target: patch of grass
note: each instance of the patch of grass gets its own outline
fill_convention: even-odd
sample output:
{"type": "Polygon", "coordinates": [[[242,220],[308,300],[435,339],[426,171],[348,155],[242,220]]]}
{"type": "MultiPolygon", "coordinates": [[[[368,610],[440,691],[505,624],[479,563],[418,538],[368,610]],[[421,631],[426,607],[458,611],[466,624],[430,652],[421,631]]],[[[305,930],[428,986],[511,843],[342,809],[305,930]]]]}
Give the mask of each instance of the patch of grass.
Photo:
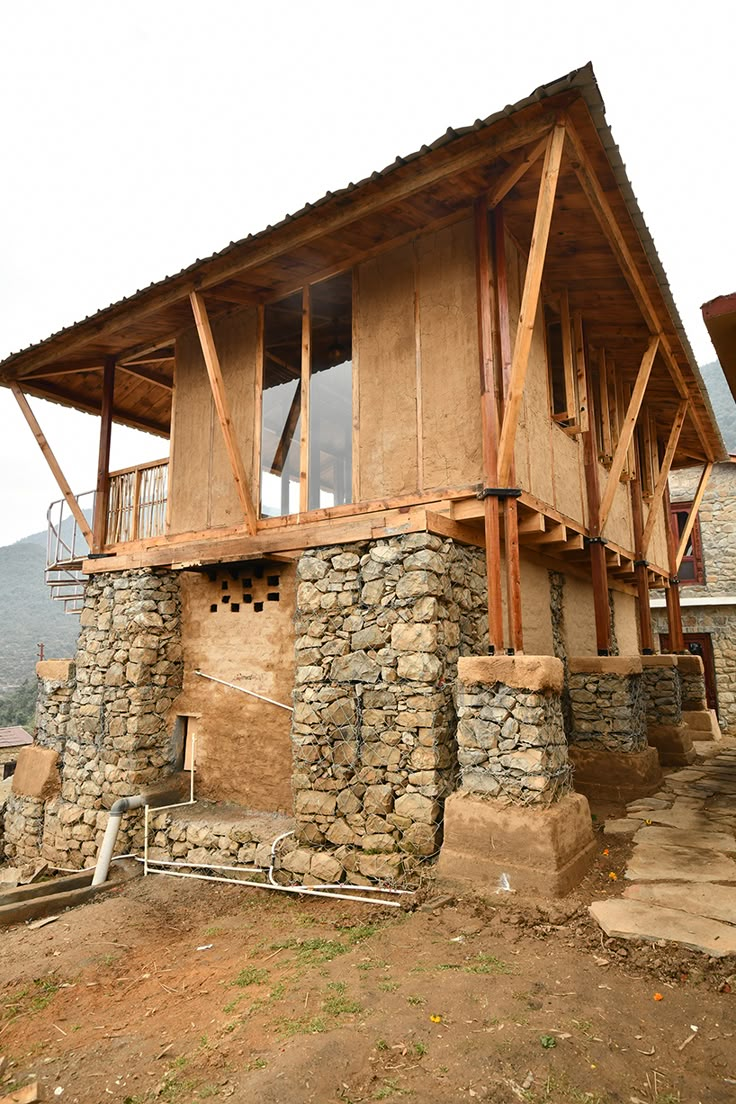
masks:
{"type": "Polygon", "coordinates": [[[381,1039],[377,1040],[376,1049],[380,1051],[389,1051],[389,1045],[387,1041],[381,1038],[381,1039]]]}
{"type": "Polygon", "coordinates": [[[343,995],[335,995],[326,998],[323,1004],[323,1010],[330,1015],[336,1017],[347,1014],[354,1014],[362,1011],[362,1006],[358,1001],[351,1000],[343,995]]]}
{"type": "Polygon", "coordinates": [[[2,1017],[4,1019],[12,1021],[25,1014],[35,1014],[46,1008],[60,988],[60,982],[48,977],[35,979],[31,985],[25,986],[11,993],[6,1001],[2,1017]]]}
{"type": "Polygon", "coordinates": [[[343,954],[350,950],[349,946],[337,940],[318,938],[304,940],[291,939],[271,944],[271,950],[290,949],[295,951],[300,965],[307,966],[324,964],[343,954]]]}
{"type": "Polygon", "coordinates": [[[332,981],[327,984],[327,988],[332,991],[338,993],[344,993],[347,988],[347,984],[342,981],[332,981]]]}
{"type": "Polygon", "coordinates": [[[314,1034],[327,1032],[328,1028],[326,1022],[322,1017],[317,1016],[315,1017],[303,1017],[291,1019],[285,1018],[278,1021],[275,1024],[276,1031],[281,1035],[288,1038],[301,1034],[314,1034]]]}
{"type": "Polygon", "coordinates": [[[387,992],[393,992],[397,991],[400,987],[399,983],[386,981],[378,983],[378,989],[387,992]]]}
{"type": "Polygon", "coordinates": [[[284,982],[279,982],[270,992],[268,998],[269,1002],[276,1002],[282,999],[286,992],[286,986],[284,982]]]}
{"type": "Polygon", "coordinates": [[[428,1052],[428,1048],[423,1042],[419,1041],[414,1043],[413,1048],[414,1052],[417,1057],[424,1057],[428,1052]]]}
{"type": "Polygon", "coordinates": [[[511,973],[511,967],[500,959],[493,955],[481,952],[476,957],[474,961],[463,968],[466,973],[488,975],[498,975],[511,973]]]}
{"type": "Polygon", "coordinates": [[[266,1068],[268,1064],[265,1059],[258,1057],[251,1060],[245,1067],[246,1072],[252,1072],[256,1070],[266,1068]]]}
{"type": "Polygon", "coordinates": [[[401,1089],[396,1079],[391,1078],[385,1081],[374,1093],[374,1100],[384,1100],[394,1096],[401,1096],[406,1095],[408,1091],[401,1089]]]}
{"type": "Polygon", "coordinates": [[[224,929],[221,927],[214,926],[208,927],[204,930],[204,935],[207,937],[213,937],[218,936],[224,933],[224,929]]]}
{"type": "Polygon", "coordinates": [[[243,988],[253,985],[259,985],[265,983],[269,975],[268,969],[250,966],[243,969],[232,982],[228,983],[232,986],[243,988]]]}
{"type": "Polygon", "coordinates": [[[426,1004],[425,998],[415,995],[411,995],[406,998],[409,1005],[416,1006],[422,1006],[426,1004]]]}

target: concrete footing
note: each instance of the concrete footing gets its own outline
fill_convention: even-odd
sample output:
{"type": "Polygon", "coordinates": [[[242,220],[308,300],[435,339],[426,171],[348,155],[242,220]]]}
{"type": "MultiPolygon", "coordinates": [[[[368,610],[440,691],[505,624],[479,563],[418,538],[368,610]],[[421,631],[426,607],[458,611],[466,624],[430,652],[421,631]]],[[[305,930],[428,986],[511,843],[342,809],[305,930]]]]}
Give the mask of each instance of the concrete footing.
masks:
{"type": "Polygon", "coordinates": [[[691,764],[696,759],[696,753],[693,747],[693,735],[690,728],[683,724],[675,725],[661,724],[657,725],[647,724],[647,736],[650,746],[657,751],[662,766],[685,766],[691,764]]]}
{"type": "Polygon", "coordinates": [[[657,748],[650,747],[634,752],[622,752],[571,745],[567,751],[574,768],[573,783],[576,791],[593,800],[627,802],[643,796],[649,796],[658,790],[662,782],[662,776],[657,748]]]}
{"type": "Polygon", "coordinates": [[[595,851],[595,845],[588,802],[581,793],[569,793],[550,806],[520,806],[466,792],[455,792],[445,802],[444,841],[438,864],[438,877],[450,882],[468,884],[480,892],[495,893],[502,883],[516,892],[546,897],[559,897],[570,891],[585,874],[595,851]]]}

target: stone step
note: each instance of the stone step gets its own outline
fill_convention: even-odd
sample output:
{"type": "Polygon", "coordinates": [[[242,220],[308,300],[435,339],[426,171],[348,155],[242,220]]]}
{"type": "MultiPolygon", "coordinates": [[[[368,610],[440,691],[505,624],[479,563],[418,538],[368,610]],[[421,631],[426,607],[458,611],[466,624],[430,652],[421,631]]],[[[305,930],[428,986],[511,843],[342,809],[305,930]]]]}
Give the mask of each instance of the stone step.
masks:
{"type": "Polygon", "coordinates": [[[625,898],[682,911],[699,916],[706,917],[736,926],[736,887],[713,884],[679,883],[658,883],[656,884],[636,884],[626,887],[623,894],[625,898]]]}
{"type": "Polygon", "coordinates": [[[638,941],[653,941],[666,940],[715,957],[721,957],[736,953],[736,927],[708,918],[692,915],[683,911],[623,898],[616,898],[592,903],[590,913],[609,936],[638,941]]]}
{"type": "Polygon", "coordinates": [[[640,828],[633,840],[637,844],[656,846],[660,844],[697,849],[705,851],[726,854],[736,853],[736,839],[733,834],[716,830],[715,826],[710,830],[689,831],[653,825],[640,828]]]}
{"type": "Polygon", "coordinates": [[[733,860],[715,852],[708,853],[700,849],[661,844],[651,845],[638,844],[627,866],[625,878],[630,881],[693,882],[715,882],[736,884],[736,864],[733,860]]]}
{"type": "Polygon", "coordinates": [[[636,812],[631,812],[628,816],[641,822],[648,820],[653,824],[677,829],[685,831],[708,831],[712,826],[708,819],[698,807],[687,809],[677,808],[636,812]]]}

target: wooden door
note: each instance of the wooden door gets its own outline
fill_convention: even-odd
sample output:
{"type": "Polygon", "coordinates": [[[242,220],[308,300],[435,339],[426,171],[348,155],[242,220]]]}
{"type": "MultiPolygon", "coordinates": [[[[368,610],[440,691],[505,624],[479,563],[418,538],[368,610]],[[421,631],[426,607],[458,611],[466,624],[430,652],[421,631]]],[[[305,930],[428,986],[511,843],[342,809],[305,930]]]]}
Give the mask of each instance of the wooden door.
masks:
{"type": "MultiPolygon", "coordinates": [[[[713,709],[718,716],[718,705],[714,659],[711,635],[707,633],[684,633],[684,639],[685,647],[691,654],[700,656],[703,660],[706,691],[706,697],[708,708],[713,709]]],[[[669,652],[669,634],[660,633],[660,648],[663,653],[669,652]]]]}

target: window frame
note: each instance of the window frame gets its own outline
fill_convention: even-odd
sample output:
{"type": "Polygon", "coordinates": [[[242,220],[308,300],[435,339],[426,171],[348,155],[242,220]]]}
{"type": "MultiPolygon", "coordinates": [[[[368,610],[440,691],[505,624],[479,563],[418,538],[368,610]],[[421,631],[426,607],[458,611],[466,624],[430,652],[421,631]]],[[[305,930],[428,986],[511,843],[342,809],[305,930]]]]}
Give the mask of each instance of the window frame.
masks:
{"type": "MultiPolygon", "coordinates": [[[[692,555],[683,555],[678,573],[679,586],[700,585],[705,585],[706,580],[699,512],[695,519],[690,536],[690,542],[692,549],[692,555]],[[680,573],[682,564],[686,562],[692,562],[694,569],[694,578],[683,579],[680,573]]],[[[679,545],[681,535],[677,521],[679,514],[687,519],[693,503],[690,501],[670,502],[670,524],[677,545],[679,545]]]]}

